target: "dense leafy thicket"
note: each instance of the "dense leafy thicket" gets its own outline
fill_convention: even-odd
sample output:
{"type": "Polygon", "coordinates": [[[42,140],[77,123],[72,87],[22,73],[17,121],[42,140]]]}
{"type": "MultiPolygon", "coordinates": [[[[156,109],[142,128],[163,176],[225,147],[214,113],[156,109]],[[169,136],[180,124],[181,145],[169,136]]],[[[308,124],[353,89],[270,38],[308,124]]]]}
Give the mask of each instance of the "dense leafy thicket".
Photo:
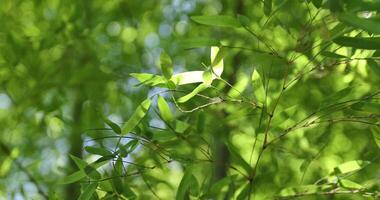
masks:
{"type": "Polygon", "coordinates": [[[0,123],[3,129],[0,139],[0,199],[238,199],[380,199],[380,61],[380,22],[377,14],[380,10],[380,2],[373,0],[234,0],[118,1],[20,1],[8,0],[0,4],[0,66],[0,123]]]}

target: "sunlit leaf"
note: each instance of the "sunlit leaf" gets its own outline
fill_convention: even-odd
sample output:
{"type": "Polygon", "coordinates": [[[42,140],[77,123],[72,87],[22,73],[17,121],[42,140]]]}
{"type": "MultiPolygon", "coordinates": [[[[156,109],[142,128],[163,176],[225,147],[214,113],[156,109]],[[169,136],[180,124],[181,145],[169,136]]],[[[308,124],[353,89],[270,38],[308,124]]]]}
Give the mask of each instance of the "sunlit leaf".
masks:
{"type": "Polygon", "coordinates": [[[186,102],[195,96],[199,93],[204,90],[208,87],[208,85],[204,83],[203,83],[199,85],[193,90],[193,91],[188,94],[184,96],[179,98],[177,101],[180,103],[184,103],[186,102]]]}
{"type": "Polygon", "coordinates": [[[340,187],[347,189],[354,190],[352,189],[360,190],[364,188],[363,186],[357,183],[347,179],[339,179],[339,183],[340,187]]]}
{"type": "Polygon", "coordinates": [[[145,100],[140,104],[132,115],[122,128],[122,135],[126,135],[127,134],[131,131],[140,123],[141,119],[145,116],[149,109],[151,104],[151,100],[152,99],[148,98],[145,100]]]}
{"type": "Polygon", "coordinates": [[[252,167],[248,164],[248,162],[243,159],[245,158],[242,158],[240,153],[236,150],[236,148],[231,145],[233,144],[228,144],[228,149],[231,155],[232,161],[238,166],[242,168],[243,168],[247,175],[251,174],[253,171],[252,167]]]}
{"type": "Polygon", "coordinates": [[[160,67],[163,74],[167,79],[170,79],[173,73],[173,66],[171,58],[164,52],[162,52],[160,56],[160,67]]]}
{"type": "Polygon", "coordinates": [[[347,58],[347,57],[336,53],[327,51],[323,51],[322,53],[321,51],[321,55],[326,57],[337,58],[347,58]]]}
{"type": "Polygon", "coordinates": [[[212,26],[228,27],[235,28],[240,27],[240,24],[238,20],[233,17],[229,16],[221,15],[213,15],[209,16],[192,16],[191,19],[196,22],[200,24],[212,26]]]}
{"type": "Polygon", "coordinates": [[[229,97],[235,98],[239,97],[244,90],[245,90],[249,83],[249,76],[244,74],[240,75],[241,78],[237,81],[229,91],[228,94],[229,97]]]}
{"type": "Polygon", "coordinates": [[[251,196],[250,192],[252,187],[253,186],[249,183],[245,185],[243,189],[239,194],[236,199],[237,200],[242,200],[249,199],[250,194],[251,196]]]}
{"type": "Polygon", "coordinates": [[[362,169],[367,166],[367,165],[371,163],[369,161],[357,160],[352,160],[354,161],[349,161],[339,165],[338,166],[334,168],[334,174],[337,175],[344,174],[356,171],[362,169]]]}
{"type": "Polygon", "coordinates": [[[280,191],[280,195],[278,196],[284,197],[297,196],[295,195],[301,194],[306,195],[311,194],[315,194],[319,192],[329,191],[333,186],[327,185],[321,185],[323,186],[315,185],[305,185],[303,186],[286,188],[280,191]]]}
{"type": "Polygon", "coordinates": [[[163,97],[159,96],[158,96],[157,100],[157,104],[160,112],[160,114],[163,120],[168,121],[166,122],[171,122],[174,118],[172,113],[169,107],[169,106],[163,97]]]}
{"type": "Polygon", "coordinates": [[[252,85],[254,93],[254,94],[256,98],[259,102],[264,102],[265,100],[265,89],[263,84],[263,80],[261,79],[261,75],[258,73],[256,69],[253,71],[252,78],[252,85]]]}
{"type": "Polygon", "coordinates": [[[185,72],[176,74],[170,79],[177,85],[182,85],[194,83],[198,83],[203,82],[203,71],[188,71],[190,72],[185,72]]]}
{"type": "Polygon", "coordinates": [[[211,64],[213,72],[217,77],[220,77],[223,72],[224,68],[223,58],[226,53],[227,52],[225,48],[220,49],[219,47],[214,46],[212,47],[211,48],[210,59],[212,64],[211,64]]]}
{"type": "Polygon", "coordinates": [[[130,75],[135,78],[144,85],[151,86],[159,86],[163,85],[167,83],[167,79],[165,77],[157,75],[145,73],[131,73],[130,75]]]}
{"type": "Polygon", "coordinates": [[[335,43],[344,46],[351,47],[359,49],[380,49],[380,37],[351,37],[341,36],[343,37],[339,37],[333,40],[335,43]]]}

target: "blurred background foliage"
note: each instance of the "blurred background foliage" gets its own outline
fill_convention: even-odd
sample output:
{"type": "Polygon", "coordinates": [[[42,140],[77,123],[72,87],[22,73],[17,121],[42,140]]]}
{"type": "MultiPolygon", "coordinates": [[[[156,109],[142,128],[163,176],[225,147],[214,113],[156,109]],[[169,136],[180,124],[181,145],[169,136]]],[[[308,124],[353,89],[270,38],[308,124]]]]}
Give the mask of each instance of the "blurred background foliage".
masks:
{"type": "Polygon", "coordinates": [[[0,127],[0,199],[259,199],[289,198],[312,199],[377,199],[380,191],[379,128],[380,101],[378,97],[380,78],[380,70],[378,60],[380,45],[375,34],[380,34],[379,1],[341,0],[186,0],[159,1],[115,0],[110,1],[90,0],[77,1],[69,0],[3,0],[0,4],[0,127]],[[201,94],[181,105],[170,97],[176,98],[194,90],[194,85],[176,86],[175,92],[166,92],[164,88],[144,86],[128,74],[133,73],[161,74],[158,62],[161,52],[166,51],[173,63],[174,74],[187,71],[201,70],[210,65],[210,46],[219,46],[224,53],[224,72],[201,94]],[[139,125],[129,134],[119,139],[118,126],[123,127],[146,97],[153,97],[153,104],[139,125]],[[236,27],[225,27],[226,20],[211,22],[215,27],[191,16],[227,15],[243,24],[236,27]],[[165,98],[175,119],[173,127],[164,120],[156,101],[157,93],[165,98]],[[251,76],[255,68],[265,90],[264,100],[255,94],[256,86],[251,84],[251,76]],[[67,175],[77,172],[79,168],[87,174],[79,180],[67,181],[67,175]],[[96,170],[88,164],[100,158],[107,162],[96,170]],[[370,44],[343,37],[372,37],[370,44]]]}

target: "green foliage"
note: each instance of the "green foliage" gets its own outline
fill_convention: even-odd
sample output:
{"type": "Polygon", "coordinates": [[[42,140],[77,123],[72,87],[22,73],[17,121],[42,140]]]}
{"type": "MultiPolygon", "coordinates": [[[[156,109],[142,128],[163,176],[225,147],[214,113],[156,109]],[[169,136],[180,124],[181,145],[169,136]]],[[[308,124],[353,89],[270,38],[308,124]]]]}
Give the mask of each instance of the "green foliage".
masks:
{"type": "Polygon", "coordinates": [[[380,40],[379,1],[344,0],[275,1],[271,0],[175,1],[67,1],[5,1],[0,4],[0,47],[5,50],[0,53],[0,122],[3,132],[0,139],[0,199],[236,199],[240,200],[283,199],[350,199],[378,199],[380,195],[379,167],[380,151],[380,40]]]}

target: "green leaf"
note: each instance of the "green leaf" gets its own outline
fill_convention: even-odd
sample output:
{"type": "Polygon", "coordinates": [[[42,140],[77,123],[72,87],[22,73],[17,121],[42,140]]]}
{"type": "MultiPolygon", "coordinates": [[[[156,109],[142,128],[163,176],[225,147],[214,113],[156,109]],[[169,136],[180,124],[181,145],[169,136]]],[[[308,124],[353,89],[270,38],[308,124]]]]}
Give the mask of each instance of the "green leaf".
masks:
{"type": "Polygon", "coordinates": [[[347,58],[347,56],[345,56],[332,52],[327,51],[323,51],[322,53],[321,51],[321,55],[326,57],[337,58],[347,58]]]}
{"type": "Polygon", "coordinates": [[[219,47],[213,46],[211,48],[210,56],[211,64],[213,72],[213,76],[215,78],[214,76],[220,77],[223,72],[224,68],[223,58],[227,52],[225,48],[220,49],[219,47]]]}
{"type": "Polygon", "coordinates": [[[375,142],[380,149],[380,127],[378,126],[373,126],[372,128],[371,126],[371,131],[374,138],[375,142]]]}
{"type": "Polygon", "coordinates": [[[376,112],[380,112],[380,105],[379,103],[367,102],[359,102],[354,104],[350,107],[354,110],[370,112],[371,113],[376,112]]]}
{"type": "Polygon", "coordinates": [[[90,165],[88,165],[84,168],[83,172],[84,171],[85,173],[89,178],[97,180],[101,178],[101,174],[96,170],[96,168],[90,165]]]}
{"type": "Polygon", "coordinates": [[[238,20],[233,17],[229,16],[221,15],[212,15],[210,16],[192,16],[191,19],[196,22],[200,24],[212,26],[228,27],[232,28],[236,28],[240,27],[240,24],[238,20]]]}
{"type": "Polygon", "coordinates": [[[119,157],[115,163],[115,167],[114,165],[115,170],[118,175],[122,175],[124,170],[123,162],[121,157],[119,157]]]}
{"type": "Polygon", "coordinates": [[[88,165],[88,163],[79,158],[75,156],[70,154],[70,158],[74,161],[78,168],[82,170],[83,169],[88,165]]]}
{"type": "Polygon", "coordinates": [[[173,121],[174,118],[172,113],[169,107],[169,106],[163,97],[159,96],[158,95],[157,102],[158,106],[161,116],[164,121],[169,122],[173,121]]]}
{"type": "Polygon", "coordinates": [[[268,16],[271,14],[272,10],[272,0],[264,0],[264,13],[267,17],[268,16]]]}
{"type": "Polygon", "coordinates": [[[370,60],[367,60],[367,64],[369,65],[367,65],[370,69],[376,76],[380,77],[380,66],[376,61],[372,60],[368,59],[370,60]]]}
{"type": "Polygon", "coordinates": [[[120,156],[125,157],[130,153],[134,151],[137,146],[138,146],[139,142],[137,139],[134,139],[130,141],[124,145],[122,145],[119,147],[120,151],[120,156]]]}
{"type": "Polygon", "coordinates": [[[152,74],[144,73],[131,73],[130,75],[135,78],[144,85],[151,86],[159,86],[166,85],[167,81],[167,80],[165,77],[152,74]]]}
{"type": "Polygon", "coordinates": [[[190,124],[187,123],[179,120],[176,120],[175,123],[175,131],[178,133],[183,133],[190,128],[190,124]]]}
{"type": "Polygon", "coordinates": [[[246,175],[250,175],[253,171],[252,167],[241,157],[241,155],[232,144],[227,143],[227,146],[229,151],[231,155],[232,161],[233,162],[238,166],[242,168],[243,168],[246,173],[246,175]]]}
{"type": "Polygon", "coordinates": [[[114,154],[108,150],[104,148],[90,146],[86,146],[85,149],[88,153],[104,156],[109,156],[114,154]]]}
{"type": "Polygon", "coordinates": [[[181,97],[177,100],[180,103],[184,103],[186,102],[195,96],[199,93],[204,90],[208,87],[208,85],[204,83],[203,83],[199,85],[193,90],[193,91],[186,95],[181,97]]]}
{"type": "Polygon", "coordinates": [[[61,184],[68,184],[76,182],[84,178],[87,175],[83,172],[85,171],[80,170],[80,171],[75,172],[63,178],[64,179],[59,182],[61,184]]]}
{"type": "Polygon", "coordinates": [[[94,194],[96,189],[98,185],[98,183],[89,183],[91,184],[86,185],[83,191],[79,197],[78,199],[81,200],[87,200],[91,199],[92,195],[94,194]]]}
{"type": "MultiPolygon", "coordinates": [[[[60,181],[59,180],[58,184],[68,184],[76,182],[86,177],[86,174],[84,170],[80,170],[78,171],[73,173],[65,177],[60,181]]],[[[91,166],[96,169],[110,162],[107,161],[96,161],[88,165],[91,166]]]]}
{"type": "Polygon", "coordinates": [[[348,87],[346,88],[341,90],[337,92],[330,95],[323,100],[320,105],[320,108],[323,108],[329,106],[338,102],[341,102],[344,98],[350,94],[353,88],[352,87],[348,87]]]}
{"type": "Polygon", "coordinates": [[[236,199],[237,200],[244,200],[249,199],[248,196],[249,198],[251,188],[251,184],[249,183],[245,185],[243,189],[239,194],[236,199]]]}
{"type": "Polygon", "coordinates": [[[178,188],[176,196],[176,200],[182,200],[189,199],[187,198],[188,196],[190,191],[195,189],[195,190],[199,188],[195,188],[198,184],[196,179],[192,173],[192,171],[189,167],[187,170],[185,170],[184,174],[178,187],[178,188]]]}
{"type": "Polygon", "coordinates": [[[215,197],[223,191],[223,188],[228,187],[232,180],[231,181],[231,177],[227,176],[219,180],[211,186],[209,193],[210,197],[215,197]]]}
{"type": "Polygon", "coordinates": [[[118,125],[107,118],[105,117],[103,117],[104,122],[110,127],[111,127],[112,130],[117,134],[121,134],[121,129],[118,125]]]}
{"type": "Polygon", "coordinates": [[[256,97],[257,101],[262,102],[266,101],[265,100],[265,89],[263,84],[263,80],[262,80],[260,75],[257,71],[256,68],[253,72],[252,77],[252,85],[255,97],[256,97]]]}
{"type": "Polygon", "coordinates": [[[250,19],[246,16],[238,14],[237,17],[237,18],[241,25],[245,27],[249,27],[250,25],[250,19]]]}
{"type": "Polygon", "coordinates": [[[315,194],[319,192],[329,191],[333,186],[329,185],[321,185],[323,186],[315,185],[305,185],[303,186],[286,188],[280,191],[280,197],[286,197],[295,196],[298,194],[308,195],[315,194]]]}
{"type": "Polygon", "coordinates": [[[190,39],[186,39],[182,41],[181,42],[181,46],[184,48],[197,48],[204,47],[219,46],[220,44],[221,43],[217,40],[212,38],[188,38],[190,39]]]}
{"type": "Polygon", "coordinates": [[[173,81],[175,85],[183,85],[187,84],[198,83],[203,82],[203,71],[188,71],[190,72],[186,72],[175,74],[171,79],[171,81],[173,81]]]}
{"type": "Polygon", "coordinates": [[[334,168],[333,172],[330,173],[333,174],[338,175],[342,174],[345,174],[359,170],[360,170],[367,166],[367,165],[371,163],[369,161],[357,160],[352,160],[354,161],[349,161],[339,165],[338,166],[334,168]]]}
{"type": "Polygon", "coordinates": [[[123,127],[122,130],[122,135],[126,135],[127,134],[135,128],[140,122],[146,114],[150,107],[151,103],[151,99],[149,98],[145,100],[140,104],[132,115],[123,127]]]}
{"type": "Polygon", "coordinates": [[[359,49],[371,49],[373,50],[380,49],[380,37],[349,37],[341,36],[343,37],[339,37],[333,40],[338,45],[351,47],[359,49]]]}
{"type": "Polygon", "coordinates": [[[323,0],[312,0],[313,5],[317,8],[320,8],[322,4],[323,0]]]}
{"type": "Polygon", "coordinates": [[[380,34],[380,23],[374,21],[370,19],[365,19],[357,17],[355,14],[354,14],[343,13],[338,16],[338,19],[344,23],[357,28],[362,29],[368,32],[375,34],[380,34]]]}
{"type": "Polygon", "coordinates": [[[167,79],[170,79],[173,73],[173,66],[171,58],[164,52],[162,52],[160,56],[160,67],[163,74],[167,79]]]}
{"type": "Polygon", "coordinates": [[[347,179],[339,179],[338,182],[340,186],[340,187],[351,190],[360,190],[365,188],[361,185],[357,183],[347,179]]]}

